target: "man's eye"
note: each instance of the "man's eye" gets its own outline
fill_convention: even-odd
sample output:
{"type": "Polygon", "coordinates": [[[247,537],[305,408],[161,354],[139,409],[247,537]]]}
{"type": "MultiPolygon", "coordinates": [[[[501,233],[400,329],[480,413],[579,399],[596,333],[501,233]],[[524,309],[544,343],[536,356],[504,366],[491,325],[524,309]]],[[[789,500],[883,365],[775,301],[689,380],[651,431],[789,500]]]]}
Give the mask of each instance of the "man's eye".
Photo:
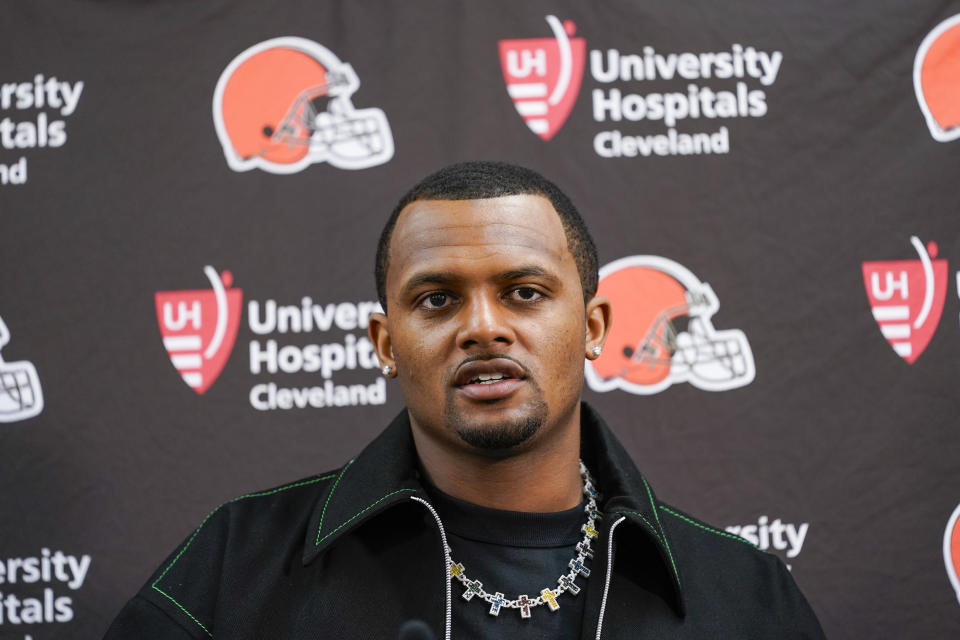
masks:
{"type": "Polygon", "coordinates": [[[528,302],[537,300],[541,298],[542,294],[535,289],[528,287],[521,287],[513,290],[512,295],[517,299],[528,302]]]}
{"type": "Polygon", "coordinates": [[[422,303],[425,307],[433,309],[445,307],[449,300],[449,296],[444,293],[433,293],[424,298],[423,303],[422,303]]]}

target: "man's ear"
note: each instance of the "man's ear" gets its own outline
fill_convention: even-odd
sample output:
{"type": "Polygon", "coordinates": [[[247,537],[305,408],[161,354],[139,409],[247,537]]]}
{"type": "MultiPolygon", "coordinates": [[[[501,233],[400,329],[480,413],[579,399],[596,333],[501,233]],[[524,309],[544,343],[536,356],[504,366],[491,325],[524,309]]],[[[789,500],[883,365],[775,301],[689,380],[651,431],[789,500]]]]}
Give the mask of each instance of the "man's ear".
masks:
{"type": "Polygon", "coordinates": [[[389,333],[388,322],[386,315],[382,313],[374,313],[369,316],[368,333],[378,359],[382,367],[390,367],[395,376],[397,368],[393,354],[391,337],[389,333]]]}
{"type": "Polygon", "coordinates": [[[600,355],[612,323],[612,306],[609,300],[603,296],[596,296],[586,304],[586,311],[585,354],[588,359],[594,360],[600,355]]]}

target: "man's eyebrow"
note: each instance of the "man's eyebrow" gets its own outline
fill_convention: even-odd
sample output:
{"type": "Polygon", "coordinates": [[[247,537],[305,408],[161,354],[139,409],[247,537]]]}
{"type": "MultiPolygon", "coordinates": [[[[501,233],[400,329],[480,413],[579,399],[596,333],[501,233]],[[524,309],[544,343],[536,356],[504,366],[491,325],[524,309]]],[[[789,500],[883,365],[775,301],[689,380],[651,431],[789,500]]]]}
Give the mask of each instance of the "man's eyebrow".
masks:
{"type": "Polygon", "coordinates": [[[448,272],[423,272],[413,275],[403,286],[400,293],[401,297],[405,297],[411,292],[425,285],[448,285],[462,281],[462,278],[448,272]]]}
{"type": "Polygon", "coordinates": [[[496,280],[507,281],[519,280],[531,277],[545,279],[555,283],[560,282],[560,278],[551,272],[537,265],[529,265],[506,271],[497,274],[496,280]]]}
{"type": "MultiPolygon", "coordinates": [[[[436,271],[416,273],[401,287],[400,297],[406,297],[418,289],[426,285],[452,286],[463,282],[464,278],[456,274],[449,272],[436,271]]],[[[493,279],[500,282],[510,282],[527,278],[539,278],[555,285],[561,282],[560,278],[542,267],[537,265],[528,265],[494,274],[493,279]]]]}

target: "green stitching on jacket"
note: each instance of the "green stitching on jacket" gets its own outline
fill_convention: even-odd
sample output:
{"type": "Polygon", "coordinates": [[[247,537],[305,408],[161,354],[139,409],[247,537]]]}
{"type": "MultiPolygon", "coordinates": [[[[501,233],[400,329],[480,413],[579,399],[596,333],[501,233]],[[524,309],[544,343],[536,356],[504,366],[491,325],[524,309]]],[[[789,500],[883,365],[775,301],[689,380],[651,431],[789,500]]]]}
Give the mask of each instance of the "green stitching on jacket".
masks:
{"type": "Polygon", "coordinates": [[[622,515],[629,514],[637,516],[648,526],[655,537],[662,542],[663,539],[657,529],[642,513],[633,511],[627,511],[619,513],[622,515]]]}
{"type": "Polygon", "coordinates": [[[707,526],[696,521],[663,505],[659,505],[661,509],[682,520],[699,528],[717,535],[728,538],[733,539],[748,545],[759,551],[763,551],[758,546],[739,536],[707,526]]]}
{"type": "MultiPolygon", "coordinates": [[[[358,512],[353,516],[339,525],[322,538],[318,538],[316,545],[317,547],[324,540],[325,540],[355,519],[381,502],[393,495],[404,492],[415,492],[415,490],[407,488],[408,489],[401,489],[388,493],[358,512]]],[[[318,537],[320,532],[318,531],[318,537]]]]}
{"type": "Polygon", "coordinates": [[[341,479],[348,467],[352,464],[355,459],[351,459],[341,470],[338,475],[336,480],[331,488],[323,507],[318,527],[317,539],[314,546],[318,546],[320,542],[320,533],[321,533],[327,507],[341,479]]]}
{"type": "Polygon", "coordinates": [[[211,637],[213,637],[212,633],[195,617],[177,601],[169,595],[154,585],[151,587],[153,588],[172,602],[192,620],[205,632],[211,637]]]}
{"type": "Polygon", "coordinates": [[[645,479],[641,475],[641,480],[642,480],[647,492],[653,512],[654,518],[660,530],[661,537],[671,563],[678,585],[680,585],[680,580],[678,570],[669,545],[666,535],[660,522],[657,512],[657,506],[654,502],[651,489],[645,479]]]}
{"type": "Polygon", "coordinates": [[[212,638],[213,634],[182,605],[175,599],[157,586],[192,543],[208,520],[225,505],[249,498],[267,496],[283,491],[319,482],[333,478],[335,473],[324,476],[301,481],[266,491],[242,495],[219,505],[207,515],[175,557],[155,581],[151,584],[151,588],[170,600],[212,638]]]}

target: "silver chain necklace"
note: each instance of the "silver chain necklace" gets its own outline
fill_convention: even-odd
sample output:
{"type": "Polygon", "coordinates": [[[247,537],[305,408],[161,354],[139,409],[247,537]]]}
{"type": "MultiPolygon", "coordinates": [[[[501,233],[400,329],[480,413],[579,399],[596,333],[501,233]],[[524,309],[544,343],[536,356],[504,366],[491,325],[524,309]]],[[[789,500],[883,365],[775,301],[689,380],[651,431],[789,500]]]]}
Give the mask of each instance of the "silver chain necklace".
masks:
{"type": "Polygon", "coordinates": [[[479,580],[472,580],[467,577],[463,564],[455,562],[449,554],[453,551],[448,547],[448,570],[449,576],[457,579],[465,588],[463,598],[469,602],[475,596],[490,604],[489,615],[498,616],[501,608],[519,609],[522,618],[526,619],[531,617],[531,608],[541,605],[547,604],[552,612],[559,609],[558,597],[567,591],[574,597],[582,590],[574,582],[581,575],[585,578],[589,577],[591,571],[586,565],[587,559],[593,559],[592,541],[599,536],[595,524],[596,520],[603,519],[596,506],[597,491],[586,467],[581,459],[579,466],[581,477],[583,481],[583,493],[587,500],[585,511],[588,520],[581,528],[583,539],[575,545],[577,553],[568,564],[570,571],[560,576],[554,589],[548,587],[541,590],[538,597],[531,599],[525,594],[520,595],[515,599],[505,599],[502,592],[488,593],[479,580]]]}

